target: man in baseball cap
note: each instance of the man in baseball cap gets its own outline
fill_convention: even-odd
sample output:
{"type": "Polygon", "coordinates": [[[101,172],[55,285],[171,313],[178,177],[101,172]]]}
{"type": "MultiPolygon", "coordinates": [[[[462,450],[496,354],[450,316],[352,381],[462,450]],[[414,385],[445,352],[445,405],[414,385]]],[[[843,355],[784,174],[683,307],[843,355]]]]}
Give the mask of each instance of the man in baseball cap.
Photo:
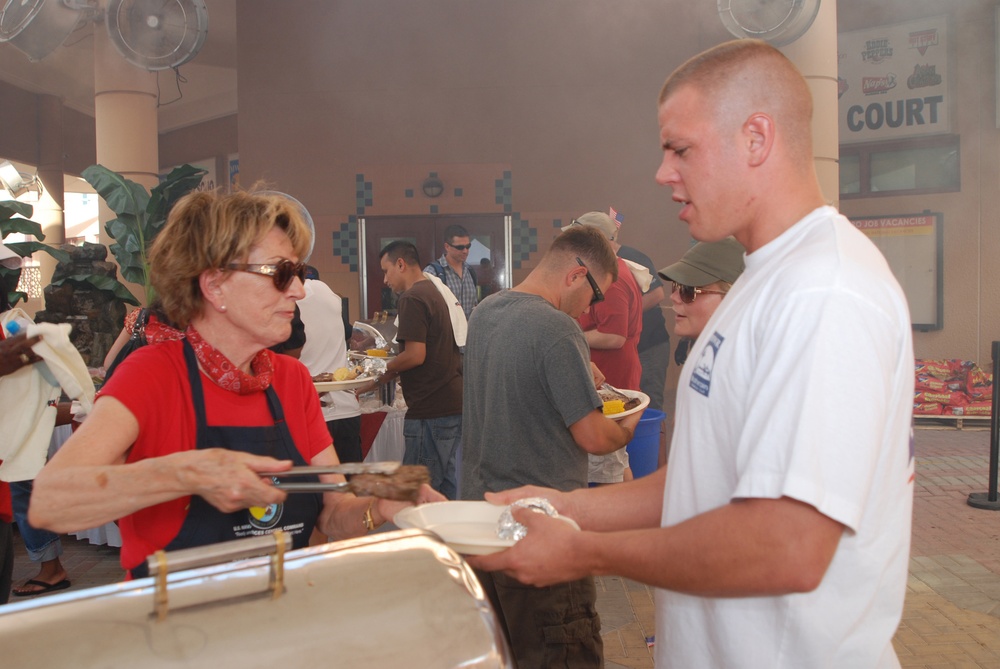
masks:
{"type": "MultiPolygon", "coordinates": [[[[618,278],[605,292],[602,300],[592,303],[589,309],[577,318],[590,349],[592,363],[605,375],[607,383],[619,389],[640,390],[642,370],[638,349],[642,328],[642,291],[625,261],[618,256],[618,278]]],[[[625,447],[606,455],[589,455],[589,483],[594,484],[618,483],[632,478],[625,447]]],[[[564,231],[575,226],[593,227],[606,237],[617,254],[620,247],[616,241],[618,227],[607,213],[592,211],[577,217],[564,231]]]]}
{"type": "Polygon", "coordinates": [[[580,225],[598,228],[611,242],[616,241],[619,230],[608,214],[601,212],[593,211],[584,214],[578,217],[568,225],[561,228],[563,232],[576,225],[580,225]]]}

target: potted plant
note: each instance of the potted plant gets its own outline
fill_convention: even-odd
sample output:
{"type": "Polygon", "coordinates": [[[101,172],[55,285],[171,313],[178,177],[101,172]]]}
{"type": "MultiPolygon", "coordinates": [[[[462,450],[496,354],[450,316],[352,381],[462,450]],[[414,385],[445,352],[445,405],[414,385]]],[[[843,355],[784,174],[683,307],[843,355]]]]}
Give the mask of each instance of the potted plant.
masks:
{"type": "MultiPolygon", "coordinates": [[[[199,185],[207,171],[187,164],[173,169],[166,178],[148,192],[144,187],[99,164],[84,169],[82,175],[118,217],[105,223],[105,231],[115,241],[109,247],[119,265],[123,279],[143,286],[147,305],[154,297],[149,275],[147,252],[150,244],[166,223],[168,213],[174,203],[199,185]]],[[[133,298],[129,303],[138,304],[133,298]]]]}
{"type": "MultiPolygon", "coordinates": [[[[6,239],[9,234],[18,233],[34,236],[38,241],[31,241],[4,243],[10,250],[23,258],[39,251],[44,251],[60,261],[68,261],[69,256],[66,252],[41,243],[45,238],[40,224],[28,219],[33,213],[33,205],[13,200],[0,202],[0,238],[6,239]]],[[[15,290],[20,280],[21,268],[9,268],[0,266],[0,276],[3,280],[3,287],[8,290],[8,300],[12,306],[22,299],[26,301],[28,296],[23,292],[15,290]]]]}

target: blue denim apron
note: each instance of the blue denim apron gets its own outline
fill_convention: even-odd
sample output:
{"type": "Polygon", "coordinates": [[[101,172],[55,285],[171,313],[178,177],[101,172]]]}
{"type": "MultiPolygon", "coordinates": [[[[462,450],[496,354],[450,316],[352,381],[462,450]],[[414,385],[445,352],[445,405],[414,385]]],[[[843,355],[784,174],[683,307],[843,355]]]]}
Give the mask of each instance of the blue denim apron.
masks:
{"type": "MultiPolygon", "coordinates": [[[[292,535],[294,549],[306,547],[322,507],[322,493],[292,493],[283,503],[223,513],[198,495],[191,496],[187,515],[178,533],[166,547],[167,551],[213,544],[245,537],[272,533],[279,528],[292,535]]],[[[185,359],[196,417],[196,449],[221,448],[284,460],[292,460],[295,466],[307,465],[293,441],[285,420],[281,404],[273,387],[268,387],[265,392],[274,424],[270,426],[251,427],[241,426],[211,426],[207,424],[203,389],[195,355],[192,346],[185,340],[183,344],[185,359]]],[[[144,562],[131,570],[132,578],[148,576],[148,565],[144,562]]],[[[297,477],[297,481],[318,483],[318,477],[297,477]]]]}

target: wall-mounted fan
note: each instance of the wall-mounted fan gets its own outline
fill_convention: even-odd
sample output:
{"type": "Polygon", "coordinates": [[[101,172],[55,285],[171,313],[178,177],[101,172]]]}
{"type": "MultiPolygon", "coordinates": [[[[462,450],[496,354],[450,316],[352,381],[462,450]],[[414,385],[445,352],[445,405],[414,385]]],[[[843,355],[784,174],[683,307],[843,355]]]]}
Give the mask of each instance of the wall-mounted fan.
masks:
{"type": "Polygon", "coordinates": [[[84,16],[86,10],[60,0],[6,0],[0,10],[0,43],[8,42],[23,52],[33,61],[38,61],[48,55],[63,43],[84,16]]]}
{"type": "Polygon", "coordinates": [[[0,14],[0,43],[8,42],[24,52],[33,61],[41,60],[62,44],[76,27],[103,14],[110,39],[122,56],[133,65],[152,71],[177,67],[193,59],[204,43],[208,29],[208,14],[205,0],[109,0],[100,4],[94,0],[1,0],[3,4],[0,14]]]}
{"type": "Polygon", "coordinates": [[[109,0],[105,13],[107,29],[113,44],[128,62],[151,71],[174,68],[186,63],[196,55],[204,43],[208,29],[208,15],[205,0],[109,0]]]}
{"type": "Polygon", "coordinates": [[[717,0],[717,6],[722,22],[730,33],[739,38],[758,38],[777,46],[787,45],[800,37],[809,29],[818,13],[821,0],[717,0]]]}

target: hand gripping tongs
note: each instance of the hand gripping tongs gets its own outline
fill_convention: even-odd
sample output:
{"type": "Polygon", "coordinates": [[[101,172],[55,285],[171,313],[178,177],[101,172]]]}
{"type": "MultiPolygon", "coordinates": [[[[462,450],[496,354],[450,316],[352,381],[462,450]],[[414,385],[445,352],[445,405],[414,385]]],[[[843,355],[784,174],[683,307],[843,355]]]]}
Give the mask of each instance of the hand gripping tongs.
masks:
{"type": "Polygon", "coordinates": [[[271,478],[275,487],[290,493],[297,492],[351,492],[358,496],[371,496],[397,500],[415,500],[419,487],[430,480],[428,470],[423,466],[403,466],[398,460],[372,463],[346,463],[328,466],[305,466],[293,467],[286,471],[261,473],[261,476],[271,478]],[[352,477],[347,482],[324,482],[320,481],[302,482],[287,481],[283,479],[301,476],[315,476],[324,474],[340,474],[352,477]]]}

